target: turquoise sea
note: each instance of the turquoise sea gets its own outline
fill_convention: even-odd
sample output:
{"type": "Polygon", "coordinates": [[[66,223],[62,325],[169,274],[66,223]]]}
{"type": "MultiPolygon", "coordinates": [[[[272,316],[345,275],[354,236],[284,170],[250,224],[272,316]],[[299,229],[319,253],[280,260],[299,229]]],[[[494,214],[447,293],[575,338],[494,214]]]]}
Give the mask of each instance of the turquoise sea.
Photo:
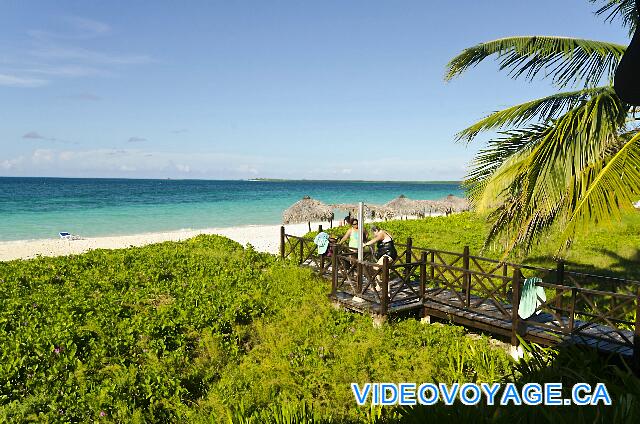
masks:
{"type": "Polygon", "coordinates": [[[16,178],[0,177],[0,241],[48,238],[56,238],[59,231],[66,231],[86,237],[154,232],[172,230],[235,226],[253,224],[281,224],[282,211],[306,195],[327,203],[354,203],[360,201],[383,204],[402,194],[414,199],[439,199],[451,194],[460,196],[464,194],[458,182],[373,182],[351,181],[220,181],[196,180],[90,179],[44,178],[16,178]]]}

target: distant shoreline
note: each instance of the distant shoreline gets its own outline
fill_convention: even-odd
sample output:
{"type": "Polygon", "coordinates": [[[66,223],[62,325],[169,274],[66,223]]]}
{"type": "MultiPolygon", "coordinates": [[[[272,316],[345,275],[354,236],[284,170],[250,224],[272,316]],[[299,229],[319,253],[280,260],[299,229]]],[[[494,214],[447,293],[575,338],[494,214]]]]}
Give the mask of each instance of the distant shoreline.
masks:
{"type": "Polygon", "coordinates": [[[261,178],[255,178],[253,179],[240,180],[242,181],[261,182],[336,182],[351,182],[374,183],[408,183],[419,184],[423,183],[434,184],[456,184],[461,185],[463,181],[454,180],[450,181],[446,180],[436,180],[432,181],[424,180],[370,180],[348,179],[337,179],[333,180],[321,179],[283,179],[261,178]]]}
{"type": "Polygon", "coordinates": [[[229,182],[233,181],[238,182],[310,182],[340,182],[385,183],[409,183],[420,184],[424,183],[433,184],[462,184],[462,180],[435,180],[431,181],[427,180],[373,180],[351,179],[289,179],[267,178],[231,179],[217,179],[195,178],[175,178],[171,177],[161,178],[136,178],[114,177],[71,177],[49,176],[0,176],[0,179],[48,179],[71,180],[123,180],[146,181],[218,181],[229,182]]]}

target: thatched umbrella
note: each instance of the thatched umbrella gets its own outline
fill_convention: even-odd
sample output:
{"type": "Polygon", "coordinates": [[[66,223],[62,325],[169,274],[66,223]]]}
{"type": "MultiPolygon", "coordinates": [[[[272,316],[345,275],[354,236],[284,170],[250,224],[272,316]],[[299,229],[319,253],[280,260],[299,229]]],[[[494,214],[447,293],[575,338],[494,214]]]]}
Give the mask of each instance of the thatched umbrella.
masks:
{"type": "Polygon", "coordinates": [[[384,205],[366,205],[370,208],[373,218],[378,218],[386,220],[394,217],[395,213],[392,209],[384,205]]]}
{"type": "Polygon", "coordinates": [[[395,215],[406,216],[410,215],[419,216],[424,213],[424,208],[419,201],[412,200],[401,194],[399,197],[385,204],[384,207],[391,209],[395,215]]]}
{"type": "Polygon", "coordinates": [[[449,207],[451,211],[455,212],[459,212],[466,211],[470,209],[470,204],[468,199],[455,196],[450,194],[443,200],[445,204],[449,207]]]}
{"type": "MultiPolygon", "coordinates": [[[[394,215],[394,211],[389,208],[385,206],[373,204],[364,203],[364,215],[365,219],[391,219],[394,215]]],[[[352,216],[357,215],[358,211],[358,204],[332,204],[331,207],[335,209],[338,209],[346,211],[352,216]]]]}
{"type": "Polygon", "coordinates": [[[283,223],[285,224],[305,222],[308,222],[309,227],[309,231],[311,231],[310,221],[332,221],[334,217],[333,209],[329,206],[308,196],[304,196],[303,199],[297,202],[283,212],[283,223]]]}
{"type": "Polygon", "coordinates": [[[446,198],[439,200],[416,200],[422,206],[424,215],[430,212],[434,212],[447,214],[469,210],[470,205],[467,199],[458,197],[449,194],[446,198]]]}
{"type": "Polygon", "coordinates": [[[416,200],[420,204],[423,209],[422,216],[426,216],[426,215],[434,212],[439,213],[445,213],[448,207],[443,201],[435,200],[416,200]]]}

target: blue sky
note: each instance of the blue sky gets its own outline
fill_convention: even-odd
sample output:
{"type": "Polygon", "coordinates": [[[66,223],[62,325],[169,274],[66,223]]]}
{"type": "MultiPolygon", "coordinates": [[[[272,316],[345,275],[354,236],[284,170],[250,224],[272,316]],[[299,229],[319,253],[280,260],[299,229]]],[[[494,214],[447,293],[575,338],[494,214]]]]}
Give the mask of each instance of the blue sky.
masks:
{"type": "Polygon", "coordinates": [[[5,1],[0,26],[0,176],[30,176],[192,178],[234,179],[259,177],[280,178],[402,180],[450,180],[464,177],[466,166],[482,142],[468,146],[453,143],[455,133],[492,111],[555,91],[547,82],[513,81],[490,60],[448,84],[443,79],[446,62],[467,46],[510,35],[564,35],[628,43],[627,30],[593,15],[596,6],[585,0],[464,0],[452,2],[363,0],[283,1],[106,1],[5,1]]]}

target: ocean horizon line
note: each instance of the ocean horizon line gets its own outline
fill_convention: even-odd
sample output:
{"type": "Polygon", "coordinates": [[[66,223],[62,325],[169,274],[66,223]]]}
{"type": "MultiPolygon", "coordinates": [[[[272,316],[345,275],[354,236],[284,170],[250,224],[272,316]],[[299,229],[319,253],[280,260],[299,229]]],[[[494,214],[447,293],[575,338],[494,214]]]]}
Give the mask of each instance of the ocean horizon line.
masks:
{"type": "Polygon", "coordinates": [[[200,181],[257,182],[352,182],[375,183],[414,183],[447,184],[461,184],[464,180],[378,180],[356,179],[303,179],[263,178],[224,179],[216,178],[217,179],[197,178],[177,178],[169,177],[165,178],[129,177],[75,177],[53,176],[0,176],[0,179],[46,179],[69,180],[127,180],[136,181],[200,181]]]}

